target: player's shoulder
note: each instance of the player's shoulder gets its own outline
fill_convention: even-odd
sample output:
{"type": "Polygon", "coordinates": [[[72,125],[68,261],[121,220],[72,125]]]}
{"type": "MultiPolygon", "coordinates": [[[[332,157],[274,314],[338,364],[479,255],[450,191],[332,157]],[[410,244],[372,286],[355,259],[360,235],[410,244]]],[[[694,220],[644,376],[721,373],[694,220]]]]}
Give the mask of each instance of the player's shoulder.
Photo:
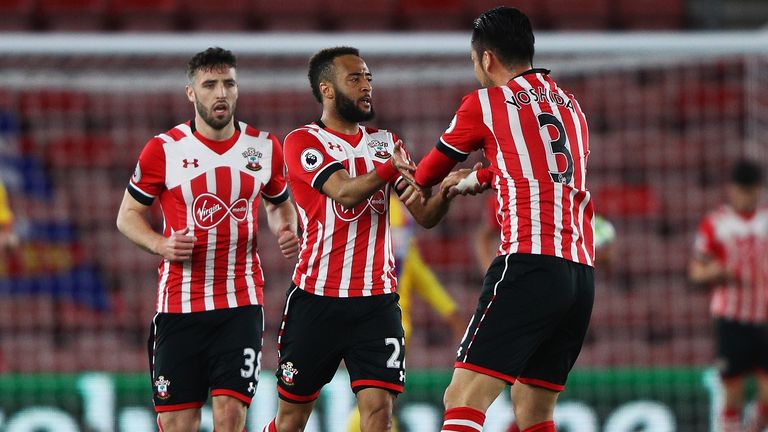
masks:
{"type": "Polygon", "coordinates": [[[248,137],[257,138],[261,138],[272,139],[277,137],[273,133],[258,128],[252,125],[245,122],[238,122],[238,126],[242,134],[248,137]]]}
{"type": "Polygon", "coordinates": [[[191,134],[190,123],[189,121],[184,123],[179,124],[164,132],[156,135],[153,139],[157,139],[165,143],[172,143],[181,141],[191,134]]]}
{"type": "Polygon", "coordinates": [[[726,204],[723,204],[714,208],[713,208],[706,213],[701,222],[705,224],[710,224],[714,225],[720,223],[725,220],[732,218],[735,214],[733,208],[726,204]]]}
{"type": "Polygon", "coordinates": [[[321,128],[317,125],[313,123],[309,123],[311,124],[306,124],[294,129],[286,135],[285,141],[299,139],[315,138],[316,134],[320,132],[321,128]]]}

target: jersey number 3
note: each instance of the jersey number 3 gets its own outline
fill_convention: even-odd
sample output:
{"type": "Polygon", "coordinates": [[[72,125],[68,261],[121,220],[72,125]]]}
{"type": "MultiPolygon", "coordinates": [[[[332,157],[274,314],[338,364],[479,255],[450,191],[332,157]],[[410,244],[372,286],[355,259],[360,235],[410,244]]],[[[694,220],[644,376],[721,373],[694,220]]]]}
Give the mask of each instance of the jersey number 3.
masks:
{"type": "MultiPolygon", "coordinates": [[[[549,142],[550,148],[553,155],[552,160],[554,160],[554,170],[550,161],[550,173],[552,180],[557,183],[570,184],[573,176],[573,159],[568,147],[567,136],[562,122],[556,117],[549,113],[540,113],[537,117],[539,123],[540,129],[546,128],[548,126],[552,126],[557,129],[558,134],[557,138],[549,142]],[[557,162],[557,154],[561,154],[565,157],[567,165],[565,171],[560,171],[557,162]]],[[[551,160],[548,156],[548,162],[551,160]]]]}

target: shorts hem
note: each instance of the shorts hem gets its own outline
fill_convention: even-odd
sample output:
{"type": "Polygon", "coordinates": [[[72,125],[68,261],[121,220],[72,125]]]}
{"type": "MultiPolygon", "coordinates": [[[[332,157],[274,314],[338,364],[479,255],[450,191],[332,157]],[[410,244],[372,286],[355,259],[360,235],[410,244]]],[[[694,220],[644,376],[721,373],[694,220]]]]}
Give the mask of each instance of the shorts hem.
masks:
{"type": "Polygon", "coordinates": [[[528,385],[542,388],[558,392],[562,392],[565,388],[565,385],[557,384],[542,380],[530,378],[518,377],[517,380],[522,383],[528,385]]]}
{"type": "Polygon", "coordinates": [[[514,384],[516,379],[514,377],[486,368],[472,364],[464,362],[460,362],[456,361],[453,368],[461,369],[465,369],[505,381],[509,384],[514,384]]]}
{"type": "Polygon", "coordinates": [[[187,409],[195,409],[200,408],[206,403],[202,402],[191,402],[189,403],[185,403],[170,405],[155,405],[154,409],[156,413],[166,412],[179,411],[187,409]]]}
{"type": "Polygon", "coordinates": [[[291,393],[279,386],[277,386],[278,396],[282,399],[288,402],[295,403],[309,403],[315,401],[318,397],[321,391],[319,390],[312,394],[307,396],[297,395],[291,393]]]}
{"type": "Polygon", "coordinates": [[[252,398],[235,391],[227,389],[212,389],[211,392],[211,396],[228,396],[237,399],[246,404],[246,406],[250,406],[252,398]]]}
{"type": "Polygon", "coordinates": [[[356,380],[351,382],[351,387],[354,393],[365,388],[379,388],[397,393],[404,393],[404,386],[390,383],[385,381],[375,380],[356,380]]]}

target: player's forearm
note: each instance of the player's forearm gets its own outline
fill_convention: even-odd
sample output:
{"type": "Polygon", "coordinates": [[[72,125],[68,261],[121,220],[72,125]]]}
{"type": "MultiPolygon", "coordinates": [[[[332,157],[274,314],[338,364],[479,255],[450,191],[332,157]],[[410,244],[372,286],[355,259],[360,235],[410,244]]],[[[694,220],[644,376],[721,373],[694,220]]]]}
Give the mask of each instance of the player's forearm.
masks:
{"type": "Polygon", "coordinates": [[[295,233],[297,232],[297,215],[293,203],[291,199],[288,199],[278,204],[272,204],[265,200],[265,205],[268,223],[270,230],[277,237],[281,231],[286,230],[295,233]]]}
{"type": "Polygon", "coordinates": [[[419,163],[414,176],[416,182],[419,186],[426,187],[431,187],[441,182],[450,172],[456,164],[458,162],[450,158],[434,147],[419,163]]]}
{"type": "Polygon", "coordinates": [[[116,221],[118,230],[130,240],[142,249],[153,254],[158,255],[157,246],[164,238],[164,236],[154,231],[142,214],[134,210],[121,208],[116,221]]]}
{"type": "Polygon", "coordinates": [[[371,196],[396,177],[398,173],[391,161],[378,166],[376,170],[360,176],[350,177],[348,172],[344,170],[340,170],[333,174],[323,186],[323,192],[337,202],[348,209],[352,208],[359,204],[371,196]]]}
{"type": "Polygon", "coordinates": [[[693,260],[689,267],[689,280],[695,284],[707,285],[724,281],[727,276],[720,264],[715,261],[709,261],[693,260]]]}

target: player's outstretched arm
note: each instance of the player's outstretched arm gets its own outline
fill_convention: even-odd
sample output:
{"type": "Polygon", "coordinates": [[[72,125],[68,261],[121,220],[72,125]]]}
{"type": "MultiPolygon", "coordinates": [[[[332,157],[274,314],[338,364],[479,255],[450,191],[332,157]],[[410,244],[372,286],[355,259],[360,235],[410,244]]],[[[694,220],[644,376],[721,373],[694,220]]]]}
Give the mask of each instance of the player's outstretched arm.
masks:
{"type": "Polygon", "coordinates": [[[170,237],[166,237],[154,231],[146,220],[145,216],[149,207],[139,202],[126,191],[120,206],[116,222],[118,230],[130,240],[143,249],[148,252],[159,255],[170,261],[184,261],[190,259],[196,238],[192,235],[188,235],[189,231],[188,227],[173,233],[170,237]]]}
{"type": "Polygon", "coordinates": [[[266,200],[264,201],[268,222],[270,229],[277,238],[280,249],[285,258],[294,258],[298,255],[299,247],[299,240],[297,234],[297,214],[292,200],[290,198],[278,204],[272,203],[266,200]]]}

